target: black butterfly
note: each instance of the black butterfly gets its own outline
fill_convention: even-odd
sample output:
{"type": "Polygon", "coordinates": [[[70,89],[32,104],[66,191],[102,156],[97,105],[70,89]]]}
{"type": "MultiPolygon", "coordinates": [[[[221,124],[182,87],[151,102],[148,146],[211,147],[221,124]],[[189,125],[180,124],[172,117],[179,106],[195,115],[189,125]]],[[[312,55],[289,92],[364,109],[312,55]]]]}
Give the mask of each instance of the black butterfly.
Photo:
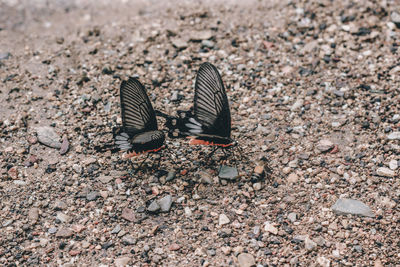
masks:
{"type": "MultiPolygon", "coordinates": [[[[115,138],[115,144],[123,151],[127,151],[126,158],[128,158],[146,153],[153,153],[162,149],[165,140],[165,136],[164,132],[158,130],[157,122],[155,113],[144,87],[136,78],[129,78],[129,80],[121,83],[120,91],[121,111],[123,125],[121,130],[115,138]]],[[[147,157],[139,167],[143,164],[147,157]]]]}
{"type": "Polygon", "coordinates": [[[173,138],[187,136],[192,136],[189,144],[196,145],[209,145],[225,148],[235,145],[237,143],[231,137],[231,117],[228,100],[221,77],[216,67],[210,63],[206,62],[201,65],[197,74],[195,85],[194,105],[192,109],[188,111],[178,111],[178,117],[173,117],[156,110],[157,115],[166,118],[166,126],[169,131],[169,136],[173,138]]]}

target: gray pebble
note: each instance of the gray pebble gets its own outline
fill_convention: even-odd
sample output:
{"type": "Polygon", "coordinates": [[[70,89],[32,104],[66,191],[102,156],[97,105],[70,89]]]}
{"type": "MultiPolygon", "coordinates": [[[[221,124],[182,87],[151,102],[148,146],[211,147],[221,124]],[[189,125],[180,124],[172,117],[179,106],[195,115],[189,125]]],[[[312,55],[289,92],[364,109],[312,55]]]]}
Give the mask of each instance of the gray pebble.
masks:
{"type": "Polygon", "coordinates": [[[332,210],[338,214],[349,214],[365,216],[370,217],[374,217],[374,214],[370,208],[362,202],[357,200],[349,199],[338,199],[334,205],[332,206],[332,210]]]}
{"type": "Polygon", "coordinates": [[[113,234],[117,234],[121,231],[121,227],[119,224],[114,227],[114,229],[110,232],[113,234]]]}
{"type": "Polygon", "coordinates": [[[45,126],[43,127],[39,127],[36,129],[38,138],[38,141],[43,144],[50,147],[59,149],[61,148],[60,137],[55,131],[52,127],[45,126]]]}
{"type": "Polygon", "coordinates": [[[86,197],[86,198],[88,201],[92,201],[96,200],[99,196],[99,193],[96,191],[91,191],[93,192],[89,192],[86,197]]]}
{"type": "Polygon", "coordinates": [[[158,212],[156,211],[160,210],[161,207],[160,206],[157,202],[158,201],[154,201],[148,206],[147,210],[150,212],[158,212]]]}
{"type": "Polygon", "coordinates": [[[218,176],[222,179],[233,180],[237,178],[238,176],[238,172],[236,168],[228,166],[222,165],[220,168],[218,176]]]}
{"type": "Polygon", "coordinates": [[[170,209],[173,202],[172,197],[171,195],[168,195],[164,197],[159,200],[158,203],[160,207],[162,212],[168,212],[170,209]]]}

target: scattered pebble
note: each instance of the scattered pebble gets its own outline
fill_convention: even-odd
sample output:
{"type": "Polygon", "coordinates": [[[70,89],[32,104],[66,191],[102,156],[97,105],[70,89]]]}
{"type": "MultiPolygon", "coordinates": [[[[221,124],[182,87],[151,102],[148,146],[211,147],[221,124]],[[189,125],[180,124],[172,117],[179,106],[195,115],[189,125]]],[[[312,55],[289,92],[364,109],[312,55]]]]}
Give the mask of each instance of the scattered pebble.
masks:
{"type": "Polygon", "coordinates": [[[238,257],[238,262],[240,267],[251,267],[255,266],[256,263],[255,262],[254,256],[248,253],[241,253],[238,257]]]}
{"type": "Polygon", "coordinates": [[[60,138],[60,137],[55,131],[52,127],[45,126],[43,127],[39,127],[36,129],[39,142],[49,147],[59,149],[61,148],[61,143],[59,142],[60,138]]]}
{"type": "Polygon", "coordinates": [[[124,257],[120,257],[114,260],[114,263],[116,267],[124,267],[128,265],[131,260],[131,258],[127,256],[122,256],[124,257]]]}
{"type": "Polygon", "coordinates": [[[218,176],[222,179],[231,180],[233,180],[237,178],[238,176],[238,172],[236,168],[228,166],[222,165],[220,168],[218,176]]]}
{"type": "Polygon", "coordinates": [[[265,222],[264,225],[264,230],[267,232],[274,234],[274,235],[278,234],[278,229],[275,227],[269,222],[265,222]]]}
{"type": "Polygon", "coordinates": [[[160,210],[161,208],[159,204],[156,200],[155,200],[150,203],[150,204],[147,208],[148,211],[151,212],[156,212],[160,210]]]}
{"type": "Polygon", "coordinates": [[[320,141],[317,145],[317,149],[321,151],[322,152],[326,152],[330,150],[334,147],[334,145],[331,140],[326,139],[324,139],[320,141]]]}
{"type": "Polygon", "coordinates": [[[350,199],[338,199],[334,205],[332,206],[332,210],[338,214],[348,214],[359,215],[369,217],[373,217],[375,216],[371,209],[361,201],[350,199]]]}
{"type": "Polygon", "coordinates": [[[231,223],[230,222],[229,218],[224,214],[220,214],[219,217],[219,225],[221,226],[227,224],[231,223]]]}
{"type": "Polygon", "coordinates": [[[376,172],[377,175],[385,177],[393,177],[395,176],[395,172],[391,169],[385,167],[381,167],[377,169],[376,172]]]}
{"type": "Polygon", "coordinates": [[[71,229],[67,228],[61,228],[57,231],[56,236],[56,237],[61,238],[67,238],[72,236],[73,235],[73,231],[71,229]]]}
{"type": "Polygon", "coordinates": [[[400,131],[396,131],[391,133],[386,137],[390,140],[400,140],[400,131]]]}
{"type": "Polygon", "coordinates": [[[171,194],[166,196],[158,200],[158,203],[160,207],[162,212],[169,212],[171,208],[173,202],[171,194]]]}
{"type": "Polygon", "coordinates": [[[122,218],[131,222],[134,222],[136,219],[134,211],[128,208],[124,208],[122,212],[121,218],[122,216],[122,218]]]}

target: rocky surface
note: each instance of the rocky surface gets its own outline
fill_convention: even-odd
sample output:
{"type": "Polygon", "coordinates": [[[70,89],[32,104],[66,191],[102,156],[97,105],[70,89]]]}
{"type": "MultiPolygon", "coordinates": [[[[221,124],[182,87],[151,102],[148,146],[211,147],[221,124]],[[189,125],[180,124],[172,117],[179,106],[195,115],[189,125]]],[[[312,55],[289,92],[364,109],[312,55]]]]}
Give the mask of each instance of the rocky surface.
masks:
{"type": "Polygon", "coordinates": [[[400,262],[399,190],[400,110],[399,22],[400,6],[398,1],[222,1],[86,1],[37,1],[17,0],[0,2],[0,265],[133,266],[394,266],[400,262]],[[138,173],[133,173],[141,158],[131,164],[118,153],[102,152],[95,148],[111,141],[113,127],[121,123],[118,92],[121,80],[136,75],[145,85],[154,108],[173,114],[178,109],[187,110],[192,104],[194,80],[199,65],[206,60],[213,63],[220,71],[226,86],[232,114],[232,136],[239,144],[228,158],[220,150],[205,164],[210,148],[189,146],[186,140],[167,140],[170,151],[163,150],[161,164],[157,167],[158,156],[153,155],[138,173]],[[358,200],[371,209],[369,216],[337,213],[331,208],[340,199],[358,200]],[[221,165],[232,167],[227,178],[218,176],[221,165]]]}

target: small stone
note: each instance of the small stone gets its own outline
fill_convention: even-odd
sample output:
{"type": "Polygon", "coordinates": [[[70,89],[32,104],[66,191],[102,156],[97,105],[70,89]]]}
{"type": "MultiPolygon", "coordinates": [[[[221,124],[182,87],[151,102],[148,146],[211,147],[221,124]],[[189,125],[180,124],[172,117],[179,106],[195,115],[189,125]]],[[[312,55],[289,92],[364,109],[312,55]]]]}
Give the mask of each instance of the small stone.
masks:
{"type": "Polygon", "coordinates": [[[365,216],[370,217],[374,217],[374,214],[370,208],[362,202],[357,200],[349,199],[338,199],[334,205],[332,206],[332,210],[338,214],[349,214],[365,216]]]}
{"type": "Polygon", "coordinates": [[[15,179],[14,180],[18,178],[18,170],[16,166],[13,167],[8,170],[8,172],[7,172],[11,179],[15,179]]]}
{"type": "Polygon", "coordinates": [[[23,186],[27,185],[27,182],[20,180],[14,180],[13,182],[14,184],[19,186],[23,186]]]}
{"type": "Polygon", "coordinates": [[[340,251],[338,250],[333,250],[332,252],[332,256],[337,259],[341,258],[340,257],[340,251]]]}
{"type": "Polygon", "coordinates": [[[91,191],[93,192],[89,192],[86,197],[86,198],[88,201],[92,201],[96,200],[99,196],[99,193],[96,191],[91,191]]]}
{"type": "Polygon", "coordinates": [[[98,177],[98,179],[100,182],[105,184],[108,183],[113,180],[113,177],[112,176],[108,176],[102,175],[98,177]]]}
{"type": "Polygon", "coordinates": [[[39,209],[37,208],[31,208],[28,213],[28,218],[31,224],[36,224],[39,218],[39,209]]]}
{"type": "Polygon", "coordinates": [[[169,212],[169,211],[171,208],[171,206],[173,202],[172,197],[171,195],[168,195],[164,197],[159,200],[158,203],[160,207],[162,212],[169,212]]]}
{"type": "Polygon", "coordinates": [[[82,172],[82,167],[78,164],[73,164],[73,166],[72,167],[75,172],[79,174],[82,172]]]}
{"type": "Polygon", "coordinates": [[[169,182],[167,181],[171,181],[176,177],[176,173],[173,171],[169,171],[166,177],[166,181],[169,182]]]}
{"type": "Polygon", "coordinates": [[[275,235],[278,233],[278,229],[275,227],[269,222],[265,222],[264,225],[264,230],[267,232],[271,233],[275,235]]]}
{"type": "Polygon", "coordinates": [[[259,175],[262,175],[264,172],[264,166],[260,165],[257,165],[254,170],[254,174],[255,173],[259,175]]]}
{"type": "Polygon", "coordinates": [[[297,214],[293,212],[289,213],[287,217],[292,223],[296,222],[297,218],[297,214]]]}
{"type": "Polygon", "coordinates": [[[379,176],[388,177],[393,177],[395,176],[395,172],[392,170],[388,168],[384,167],[381,167],[376,170],[376,174],[379,176]]]}
{"type": "Polygon", "coordinates": [[[298,183],[297,182],[299,179],[298,175],[295,173],[290,173],[287,179],[287,182],[290,184],[298,183]]]}
{"type": "Polygon", "coordinates": [[[55,131],[52,127],[45,126],[43,127],[39,127],[36,129],[39,142],[49,147],[60,149],[61,147],[61,143],[59,142],[60,138],[60,137],[55,131]]]}
{"type": "Polygon", "coordinates": [[[62,228],[58,230],[56,234],[56,237],[63,238],[67,238],[72,236],[73,235],[73,231],[71,229],[67,228],[62,228]]]}
{"type": "Polygon", "coordinates": [[[317,263],[320,265],[318,266],[325,267],[330,267],[330,260],[322,256],[321,256],[317,258],[317,263]]]}
{"type": "Polygon", "coordinates": [[[80,251],[78,250],[72,250],[70,251],[69,252],[70,256],[76,256],[80,254],[80,251]]]}
{"type": "Polygon", "coordinates": [[[70,222],[71,221],[71,217],[61,212],[58,212],[56,216],[56,218],[60,220],[61,222],[66,223],[70,222]]]}
{"type": "Polygon", "coordinates": [[[213,182],[212,176],[208,173],[204,171],[199,171],[198,173],[197,171],[197,174],[200,178],[200,182],[204,184],[212,184],[213,182]]]}
{"type": "Polygon", "coordinates": [[[86,241],[82,241],[81,245],[83,249],[84,247],[85,249],[89,247],[90,245],[90,243],[86,241]]]}
{"type": "Polygon", "coordinates": [[[86,227],[84,225],[80,224],[74,224],[76,225],[72,225],[71,228],[74,232],[79,233],[86,229],[86,227]]]}
{"type": "Polygon", "coordinates": [[[240,267],[251,267],[256,265],[255,261],[254,256],[248,253],[241,253],[238,257],[238,262],[240,267]]]}
{"type": "Polygon", "coordinates": [[[238,176],[238,172],[236,168],[228,166],[222,165],[220,168],[218,176],[222,179],[231,180],[233,180],[237,178],[238,176]]]}
{"type": "Polygon", "coordinates": [[[307,236],[305,239],[305,242],[304,240],[306,250],[311,251],[315,249],[317,245],[314,241],[307,236]]]}
{"type": "Polygon", "coordinates": [[[4,150],[5,153],[11,153],[13,151],[13,147],[9,146],[11,147],[6,147],[4,150]]]}
{"type": "Polygon", "coordinates": [[[238,71],[242,71],[246,70],[246,65],[244,64],[238,64],[237,69],[238,71]]]}
{"type": "Polygon", "coordinates": [[[171,245],[170,244],[169,249],[171,251],[178,251],[181,247],[181,246],[175,243],[171,245]]]}
{"type": "Polygon", "coordinates": [[[131,259],[131,258],[127,256],[122,256],[124,257],[120,257],[114,260],[114,263],[116,267],[124,267],[128,265],[131,259]]]}
{"type": "Polygon", "coordinates": [[[117,234],[121,231],[121,227],[119,224],[114,227],[114,229],[110,232],[113,234],[117,234]]]}
{"type": "Polygon", "coordinates": [[[400,28],[400,13],[399,13],[395,11],[392,12],[390,17],[392,22],[399,28],[400,28]]]}
{"type": "Polygon", "coordinates": [[[125,208],[122,212],[121,218],[122,216],[122,218],[131,222],[134,222],[136,219],[134,212],[134,211],[128,208],[125,208]]]}
{"type": "Polygon", "coordinates": [[[216,45],[215,44],[213,41],[209,40],[202,40],[202,41],[201,43],[203,47],[212,48],[216,45]]]}
{"type": "Polygon", "coordinates": [[[380,260],[381,259],[376,259],[374,263],[374,267],[384,267],[384,266],[380,260]]]}
{"type": "Polygon", "coordinates": [[[388,135],[387,138],[390,140],[400,140],[400,133],[398,130],[397,132],[393,132],[388,135]]]}
{"type": "Polygon", "coordinates": [[[67,153],[69,149],[69,142],[67,137],[65,136],[64,135],[61,145],[60,150],[60,154],[63,155],[67,153]]]}
{"type": "Polygon", "coordinates": [[[231,247],[225,246],[220,248],[222,249],[221,250],[225,255],[229,255],[230,254],[232,250],[231,247]]]}
{"type": "Polygon", "coordinates": [[[125,235],[122,239],[123,244],[128,245],[133,245],[137,243],[137,240],[133,237],[130,235],[125,235]]]}
{"type": "Polygon", "coordinates": [[[320,141],[317,145],[317,149],[321,151],[322,152],[326,152],[333,148],[334,146],[334,145],[331,141],[327,139],[322,139],[324,140],[320,140],[320,141]]]}
{"type": "Polygon", "coordinates": [[[156,211],[160,210],[161,207],[160,206],[157,202],[158,201],[154,201],[148,206],[147,210],[150,212],[158,212],[156,211]]]}
{"type": "Polygon", "coordinates": [[[57,232],[57,228],[53,227],[52,227],[48,229],[48,233],[53,234],[57,232]]]}
{"type": "Polygon", "coordinates": [[[211,31],[207,30],[203,31],[196,32],[194,30],[191,35],[190,40],[195,41],[199,41],[211,39],[213,35],[211,31]]]}
{"type": "Polygon", "coordinates": [[[186,206],[184,209],[185,215],[188,217],[192,216],[192,212],[190,208],[186,206]]]}
{"type": "Polygon", "coordinates": [[[396,170],[398,167],[398,161],[393,159],[393,161],[392,159],[389,163],[389,168],[392,170],[396,170]]]}
{"type": "Polygon", "coordinates": [[[300,109],[303,105],[304,104],[304,100],[300,98],[301,99],[297,99],[295,103],[291,106],[291,111],[296,111],[300,109]]]}
{"type": "Polygon", "coordinates": [[[227,224],[231,223],[230,222],[229,218],[224,214],[220,214],[219,217],[219,225],[221,226],[227,224]]]}
{"type": "Polygon", "coordinates": [[[182,50],[188,47],[188,43],[182,39],[173,39],[172,41],[172,45],[179,50],[182,50]]]}
{"type": "Polygon", "coordinates": [[[262,184],[259,182],[253,184],[253,189],[257,191],[258,191],[262,189],[262,184]]]}

